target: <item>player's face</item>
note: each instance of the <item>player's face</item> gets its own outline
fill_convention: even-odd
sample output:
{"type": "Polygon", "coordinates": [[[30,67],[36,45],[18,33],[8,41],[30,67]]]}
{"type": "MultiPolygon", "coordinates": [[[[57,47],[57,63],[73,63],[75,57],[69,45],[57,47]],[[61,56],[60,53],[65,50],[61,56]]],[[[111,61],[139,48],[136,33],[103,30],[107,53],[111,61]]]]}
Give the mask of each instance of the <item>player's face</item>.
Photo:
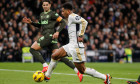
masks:
{"type": "Polygon", "coordinates": [[[50,11],[51,4],[50,4],[47,2],[43,2],[42,6],[45,12],[46,10],[46,13],[49,9],[50,11]]]}
{"type": "Polygon", "coordinates": [[[67,9],[62,8],[62,15],[66,18],[68,18],[68,15],[69,13],[67,9]]]}

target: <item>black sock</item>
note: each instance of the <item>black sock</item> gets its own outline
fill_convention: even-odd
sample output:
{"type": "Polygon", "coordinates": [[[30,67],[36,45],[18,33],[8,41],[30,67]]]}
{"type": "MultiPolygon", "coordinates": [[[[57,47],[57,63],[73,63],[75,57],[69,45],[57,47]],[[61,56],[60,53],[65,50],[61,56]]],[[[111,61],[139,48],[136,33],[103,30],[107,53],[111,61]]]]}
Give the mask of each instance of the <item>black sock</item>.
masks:
{"type": "Polygon", "coordinates": [[[140,75],[137,81],[140,83],[140,75]]]}
{"type": "Polygon", "coordinates": [[[59,60],[62,62],[63,62],[68,66],[73,69],[75,68],[74,64],[67,58],[64,57],[59,60]]]}
{"type": "Polygon", "coordinates": [[[30,48],[30,51],[33,56],[40,62],[43,64],[44,62],[45,64],[45,61],[39,51],[36,50],[32,48],[30,48]]]}

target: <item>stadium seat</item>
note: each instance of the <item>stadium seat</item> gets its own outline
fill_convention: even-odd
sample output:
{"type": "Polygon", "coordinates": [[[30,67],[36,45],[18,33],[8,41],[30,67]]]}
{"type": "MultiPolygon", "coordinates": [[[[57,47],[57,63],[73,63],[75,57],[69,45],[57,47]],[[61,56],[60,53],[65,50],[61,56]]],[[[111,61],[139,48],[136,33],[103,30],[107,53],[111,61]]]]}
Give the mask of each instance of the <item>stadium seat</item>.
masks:
{"type": "Polygon", "coordinates": [[[23,54],[22,52],[22,61],[23,63],[28,62],[34,63],[33,62],[33,57],[29,50],[31,48],[29,47],[23,47],[22,50],[23,54]]]}

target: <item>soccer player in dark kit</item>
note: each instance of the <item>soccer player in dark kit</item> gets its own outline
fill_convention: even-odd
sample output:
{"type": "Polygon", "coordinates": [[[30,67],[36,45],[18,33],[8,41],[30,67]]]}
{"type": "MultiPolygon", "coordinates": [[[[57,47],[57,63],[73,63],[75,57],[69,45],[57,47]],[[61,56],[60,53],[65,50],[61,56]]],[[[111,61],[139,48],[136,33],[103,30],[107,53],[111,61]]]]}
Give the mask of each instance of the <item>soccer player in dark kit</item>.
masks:
{"type": "MultiPolygon", "coordinates": [[[[47,71],[48,67],[48,65],[43,58],[39,51],[40,50],[43,48],[44,48],[48,47],[46,48],[51,49],[52,53],[56,51],[58,48],[57,44],[57,40],[59,33],[66,25],[66,24],[62,17],[58,15],[58,14],[51,10],[50,9],[51,5],[49,0],[43,0],[42,2],[42,6],[44,10],[40,15],[40,18],[38,23],[32,22],[30,18],[24,17],[22,21],[25,23],[27,23],[39,28],[42,27],[42,33],[41,31],[42,36],[43,37],[41,37],[36,41],[33,43],[30,49],[31,54],[43,64],[43,69],[42,71],[43,73],[47,71]],[[60,27],[55,33],[55,25],[57,22],[61,23],[60,27]]],[[[74,70],[77,74],[80,80],[81,83],[83,76],[83,75],[79,73],[80,72],[76,69],[78,68],[75,68],[74,64],[66,58],[63,58],[59,60],[65,63],[65,64],[74,70]]]]}
{"type": "Polygon", "coordinates": [[[128,84],[140,84],[140,75],[138,79],[138,80],[134,82],[132,81],[127,81],[128,84]]]}

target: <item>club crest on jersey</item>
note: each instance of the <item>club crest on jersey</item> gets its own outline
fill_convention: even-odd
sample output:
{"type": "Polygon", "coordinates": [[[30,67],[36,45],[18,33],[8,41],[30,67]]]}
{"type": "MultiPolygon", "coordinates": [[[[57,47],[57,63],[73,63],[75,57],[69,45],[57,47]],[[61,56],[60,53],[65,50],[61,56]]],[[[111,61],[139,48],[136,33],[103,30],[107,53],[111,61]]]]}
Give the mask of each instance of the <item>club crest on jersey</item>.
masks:
{"type": "Polygon", "coordinates": [[[49,18],[49,15],[47,15],[46,18],[49,18]]]}
{"type": "Polygon", "coordinates": [[[58,16],[57,12],[55,15],[56,16],[58,16]]]}
{"type": "Polygon", "coordinates": [[[76,16],[75,18],[76,20],[80,20],[82,18],[80,16],[76,16]]]}

